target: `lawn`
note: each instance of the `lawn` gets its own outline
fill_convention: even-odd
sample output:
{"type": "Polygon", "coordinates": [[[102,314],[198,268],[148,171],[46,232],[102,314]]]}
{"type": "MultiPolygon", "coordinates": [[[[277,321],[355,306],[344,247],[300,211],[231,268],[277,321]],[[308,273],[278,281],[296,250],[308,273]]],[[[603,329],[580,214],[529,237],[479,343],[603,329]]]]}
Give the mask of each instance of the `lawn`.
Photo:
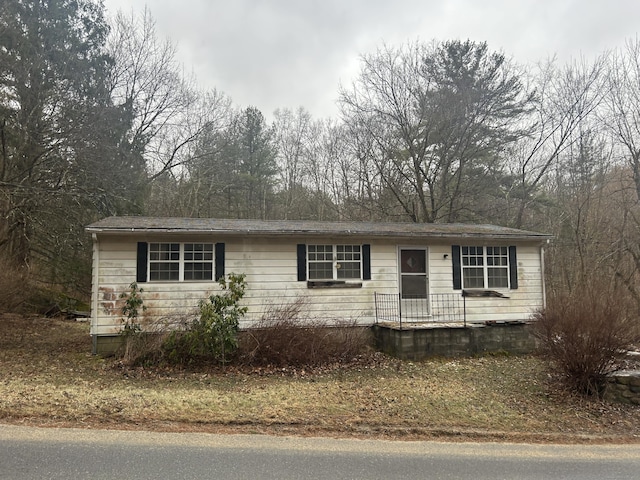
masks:
{"type": "Polygon", "coordinates": [[[209,368],[196,370],[125,368],[115,358],[105,359],[91,355],[87,324],[73,321],[5,315],[0,318],[0,422],[34,425],[181,431],[230,432],[389,438],[582,442],[640,442],[640,407],[608,403],[576,397],[560,389],[547,365],[535,356],[490,356],[465,359],[438,359],[421,362],[399,361],[374,352],[346,366],[333,366],[316,370],[209,368]]]}

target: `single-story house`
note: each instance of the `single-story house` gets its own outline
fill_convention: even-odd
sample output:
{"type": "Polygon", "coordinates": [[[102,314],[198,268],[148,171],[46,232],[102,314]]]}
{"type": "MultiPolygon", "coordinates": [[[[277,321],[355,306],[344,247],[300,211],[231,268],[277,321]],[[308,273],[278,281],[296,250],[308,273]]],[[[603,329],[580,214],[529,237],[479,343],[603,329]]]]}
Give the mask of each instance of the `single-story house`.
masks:
{"type": "Polygon", "coordinates": [[[221,289],[216,280],[230,273],[246,275],[247,290],[243,303],[249,309],[240,327],[249,327],[267,311],[303,298],[308,317],[330,321],[344,320],[368,326],[382,320],[413,322],[460,320],[464,314],[464,322],[523,321],[544,304],[544,247],[551,236],[523,230],[487,225],[352,222],[228,220],[199,218],[159,218],[123,216],[106,218],[86,227],[93,238],[93,265],[91,329],[94,352],[101,353],[113,346],[122,327],[122,296],[134,281],[143,289],[144,322],[160,321],[177,322],[196,315],[198,302],[221,289]],[[459,299],[467,296],[463,307],[459,299]]]}

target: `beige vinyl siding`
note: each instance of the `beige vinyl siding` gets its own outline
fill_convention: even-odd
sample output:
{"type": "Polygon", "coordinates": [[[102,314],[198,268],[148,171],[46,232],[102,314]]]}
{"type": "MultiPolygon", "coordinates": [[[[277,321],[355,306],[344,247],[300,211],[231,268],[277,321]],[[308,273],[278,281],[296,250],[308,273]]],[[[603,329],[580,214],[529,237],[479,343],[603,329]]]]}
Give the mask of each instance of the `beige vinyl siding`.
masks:
{"type": "MultiPolygon", "coordinates": [[[[130,286],[136,279],[137,238],[127,237],[102,236],[98,239],[100,248],[98,273],[97,277],[99,286],[93,294],[95,307],[92,316],[91,334],[107,335],[119,332],[122,324],[121,309],[124,301],[120,296],[130,290],[130,286]]],[[[196,314],[198,302],[213,292],[219,290],[219,286],[213,281],[201,282],[187,282],[146,282],[137,284],[143,291],[142,295],[146,309],[142,314],[143,322],[150,323],[157,322],[174,323],[196,314]]],[[[151,241],[181,241],[174,238],[158,240],[154,237],[151,241]]]]}
{"type": "MultiPolygon", "coordinates": [[[[476,322],[516,320],[527,320],[535,310],[543,306],[543,291],[540,246],[532,244],[517,244],[516,249],[518,280],[518,289],[497,289],[508,298],[482,297],[478,298],[466,297],[467,322],[476,322]]],[[[451,245],[433,245],[430,250],[430,281],[431,293],[447,293],[452,292],[453,278],[453,270],[451,256],[451,245]],[[448,256],[445,260],[444,254],[448,256]]],[[[487,246],[506,245],[498,242],[484,242],[487,246]]]]}
{"type": "MultiPolygon", "coordinates": [[[[428,247],[429,293],[462,293],[452,289],[453,281],[451,251],[451,242],[434,243],[396,239],[282,237],[235,236],[211,237],[204,235],[168,235],[98,234],[94,244],[94,270],[92,300],[92,335],[111,335],[121,330],[121,296],[136,279],[137,242],[190,242],[225,243],[225,273],[245,273],[248,291],[243,302],[250,309],[241,326],[248,327],[261,317],[266,310],[303,298],[306,306],[306,317],[327,320],[350,320],[369,325],[375,321],[374,292],[398,294],[398,247],[428,247]],[[307,288],[307,281],[297,281],[297,248],[298,243],[313,244],[371,244],[371,280],[364,280],[361,288],[307,288]]],[[[526,319],[534,310],[542,305],[543,292],[539,245],[517,245],[519,289],[502,291],[511,298],[467,298],[467,320],[472,321],[526,319]]],[[[198,303],[220,289],[215,281],[199,282],[184,281],[180,282],[150,282],[140,283],[145,306],[144,318],[146,322],[179,322],[196,315],[198,303]]]]}
{"type": "MultiPolygon", "coordinates": [[[[297,281],[297,244],[359,244],[370,243],[363,239],[352,238],[348,239],[328,238],[319,239],[291,238],[286,239],[278,238],[256,239],[251,238],[240,241],[226,241],[226,272],[246,273],[247,291],[245,304],[250,308],[242,326],[248,326],[260,319],[264,312],[272,308],[301,299],[305,306],[305,317],[330,321],[356,321],[360,323],[370,324],[374,322],[373,290],[382,284],[387,288],[394,287],[396,282],[395,267],[392,275],[385,274],[383,267],[379,275],[376,269],[376,262],[371,262],[373,280],[365,281],[349,280],[348,283],[363,283],[361,288],[307,288],[307,281],[297,281]]],[[[371,244],[371,258],[381,258],[382,253],[377,245],[371,244]]]]}
{"type": "MultiPolygon", "coordinates": [[[[395,287],[396,273],[385,274],[383,268],[379,279],[374,282],[365,281],[362,288],[345,288],[307,289],[307,282],[297,282],[297,259],[296,246],[306,239],[256,238],[244,239],[235,237],[215,238],[190,237],[186,238],[168,237],[139,238],[102,235],[99,239],[98,289],[94,288],[94,308],[92,324],[92,334],[103,335],[117,333],[121,327],[121,316],[120,311],[123,301],[120,296],[136,278],[137,241],[170,242],[225,242],[225,273],[242,273],[246,274],[247,290],[243,304],[250,308],[241,326],[250,326],[269,309],[303,298],[307,317],[329,320],[352,320],[367,324],[374,322],[373,297],[373,288],[385,283],[395,287]]],[[[218,291],[219,287],[216,282],[147,282],[139,284],[146,309],[144,316],[145,322],[178,322],[196,314],[199,301],[218,291]]],[[[361,239],[351,239],[347,242],[334,239],[311,240],[309,243],[366,243],[361,239]]],[[[376,254],[376,249],[372,246],[372,259],[376,254]]]]}

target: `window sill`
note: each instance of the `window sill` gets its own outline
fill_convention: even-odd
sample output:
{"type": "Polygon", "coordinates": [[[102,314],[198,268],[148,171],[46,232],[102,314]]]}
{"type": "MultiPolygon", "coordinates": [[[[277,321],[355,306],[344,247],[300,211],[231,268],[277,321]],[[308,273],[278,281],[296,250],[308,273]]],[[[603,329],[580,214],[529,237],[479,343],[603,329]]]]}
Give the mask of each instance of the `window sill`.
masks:
{"type": "Polygon", "coordinates": [[[311,289],[324,288],[362,288],[362,282],[349,282],[337,280],[329,280],[327,281],[307,281],[307,288],[311,289]]]}
{"type": "Polygon", "coordinates": [[[139,282],[137,283],[159,284],[163,284],[174,283],[172,284],[181,283],[215,283],[215,280],[210,279],[192,280],[181,280],[177,279],[175,280],[149,280],[145,282],[139,282]]]}
{"type": "Polygon", "coordinates": [[[494,298],[511,298],[498,291],[494,290],[478,289],[465,289],[461,291],[463,297],[471,297],[494,298]]]}

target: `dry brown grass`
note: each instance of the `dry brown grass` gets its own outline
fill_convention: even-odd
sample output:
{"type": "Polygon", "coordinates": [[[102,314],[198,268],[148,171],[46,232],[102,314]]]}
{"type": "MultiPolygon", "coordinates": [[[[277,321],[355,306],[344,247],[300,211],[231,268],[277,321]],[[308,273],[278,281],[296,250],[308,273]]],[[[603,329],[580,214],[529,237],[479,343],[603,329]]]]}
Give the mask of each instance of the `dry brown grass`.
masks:
{"type": "Polygon", "coordinates": [[[418,363],[399,361],[375,353],[345,367],[325,368],[313,371],[289,369],[252,369],[149,370],[124,368],[115,360],[91,356],[87,325],[70,321],[5,316],[0,319],[0,421],[44,425],[183,431],[223,431],[400,438],[496,439],[542,441],[637,441],[640,437],[640,408],[586,400],[560,391],[550,382],[546,365],[534,357],[485,357],[472,359],[438,360],[418,363]]]}

